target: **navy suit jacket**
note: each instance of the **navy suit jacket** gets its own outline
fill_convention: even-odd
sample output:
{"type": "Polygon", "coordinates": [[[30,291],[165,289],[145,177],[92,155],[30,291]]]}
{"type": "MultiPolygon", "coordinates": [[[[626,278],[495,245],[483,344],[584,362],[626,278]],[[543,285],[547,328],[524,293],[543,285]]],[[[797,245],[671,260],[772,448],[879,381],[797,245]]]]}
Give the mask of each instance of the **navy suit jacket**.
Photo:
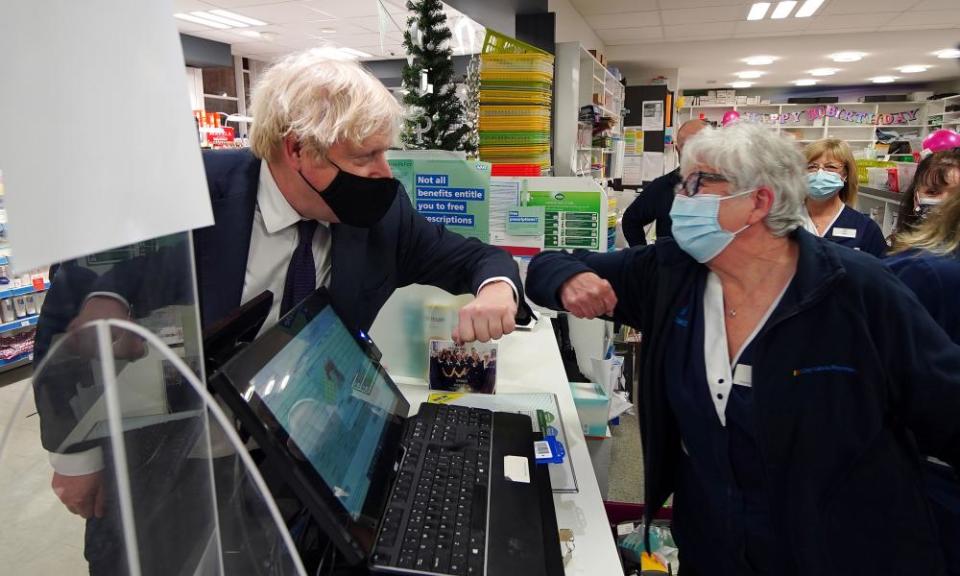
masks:
{"type": "MultiPolygon", "coordinates": [[[[508,253],[474,239],[466,238],[427,221],[415,211],[406,193],[401,189],[385,217],[370,229],[331,224],[331,275],[329,291],[345,325],[352,330],[369,330],[377,314],[395,289],[416,283],[436,286],[455,294],[474,293],[485,280],[495,277],[511,278],[519,293],[518,323],[527,323],[530,312],[525,303],[517,266],[508,253]]],[[[193,244],[202,327],[210,326],[240,306],[256,205],[261,161],[245,150],[205,152],[204,158],[215,224],[195,231],[193,244]]],[[[186,242],[177,242],[148,255],[119,263],[102,276],[76,262],[65,263],[55,277],[41,314],[35,341],[35,358],[39,364],[49,349],[55,335],[65,332],[90,292],[105,291],[120,294],[130,303],[135,318],[144,317],[157,308],[173,304],[189,304],[194,301],[188,275],[179,272],[190,260],[186,242]]],[[[76,394],[76,366],[64,366],[64,377],[48,370],[34,381],[37,404],[41,417],[42,439],[45,449],[55,452],[77,422],[68,401],[76,394]]],[[[70,448],[69,452],[86,448],[81,445],[70,448]]]]}
{"type": "MultiPolygon", "coordinates": [[[[329,290],[345,324],[352,329],[368,330],[382,306],[397,288],[413,284],[434,285],[454,294],[475,293],[484,280],[494,277],[510,277],[519,292],[518,320],[525,323],[530,310],[525,305],[517,266],[508,253],[474,239],[469,239],[429,222],[415,211],[403,188],[380,223],[368,229],[338,224],[331,225],[331,276],[329,290]]],[[[206,151],[204,157],[215,222],[214,226],[195,231],[194,238],[202,321],[204,327],[212,324],[240,305],[257,196],[261,162],[250,151],[206,151]]]]}

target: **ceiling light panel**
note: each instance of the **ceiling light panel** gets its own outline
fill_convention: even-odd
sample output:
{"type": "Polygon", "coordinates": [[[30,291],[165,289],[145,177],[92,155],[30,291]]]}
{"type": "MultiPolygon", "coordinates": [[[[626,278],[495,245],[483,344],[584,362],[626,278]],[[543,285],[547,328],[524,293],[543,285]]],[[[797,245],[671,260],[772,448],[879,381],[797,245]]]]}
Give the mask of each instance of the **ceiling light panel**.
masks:
{"type": "Polygon", "coordinates": [[[754,66],[760,66],[767,65],[771,64],[777,60],[776,57],[764,55],[754,56],[743,59],[742,61],[749,65],[754,66]]]}
{"type": "Polygon", "coordinates": [[[759,78],[767,73],[759,70],[750,70],[748,71],[741,71],[734,74],[741,79],[754,79],[759,78]]]}
{"type": "Polygon", "coordinates": [[[806,0],[800,9],[793,15],[798,18],[803,18],[811,16],[818,10],[825,0],[806,0]]]}
{"type": "Polygon", "coordinates": [[[866,54],[861,52],[839,52],[830,55],[830,58],[835,62],[854,62],[862,60],[866,54]]]}
{"type": "Polygon", "coordinates": [[[788,17],[796,5],[798,3],[794,0],[785,0],[778,3],[771,15],[771,19],[783,19],[788,17]]]}
{"type": "Polygon", "coordinates": [[[218,9],[208,11],[212,14],[216,15],[244,23],[250,26],[264,26],[268,24],[263,21],[225,10],[218,9]]]}
{"type": "Polygon", "coordinates": [[[232,19],[208,12],[199,11],[197,12],[191,12],[191,15],[200,18],[215,21],[233,28],[245,28],[250,26],[247,23],[232,19]]]}
{"type": "Polygon", "coordinates": [[[759,3],[754,3],[751,7],[746,20],[760,20],[764,18],[767,12],[770,7],[771,3],[767,2],[757,2],[759,3]]]}
{"type": "Polygon", "coordinates": [[[816,76],[830,76],[835,74],[840,70],[835,68],[818,68],[807,71],[807,73],[816,76]]]}
{"type": "Polygon", "coordinates": [[[934,53],[937,57],[943,59],[947,59],[960,58],[960,49],[951,48],[949,49],[940,50],[934,53]]]}
{"type": "Polygon", "coordinates": [[[882,84],[892,83],[896,81],[898,77],[890,76],[878,76],[870,79],[873,83],[882,84]]]}
{"type": "Polygon", "coordinates": [[[907,74],[916,73],[921,73],[926,71],[931,67],[926,65],[909,65],[905,66],[898,67],[899,72],[907,74]]]}
{"type": "Polygon", "coordinates": [[[818,80],[812,79],[800,79],[793,81],[793,84],[797,86],[811,86],[816,84],[818,80]]]}
{"type": "Polygon", "coordinates": [[[217,29],[230,29],[230,26],[215,21],[197,17],[190,14],[180,13],[175,13],[174,17],[181,20],[190,22],[206,26],[217,29]]]}
{"type": "Polygon", "coordinates": [[[745,81],[735,81],[730,84],[731,87],[736,88],[747,88],[751,87],[754,83],[753,82],[745,81]]]}

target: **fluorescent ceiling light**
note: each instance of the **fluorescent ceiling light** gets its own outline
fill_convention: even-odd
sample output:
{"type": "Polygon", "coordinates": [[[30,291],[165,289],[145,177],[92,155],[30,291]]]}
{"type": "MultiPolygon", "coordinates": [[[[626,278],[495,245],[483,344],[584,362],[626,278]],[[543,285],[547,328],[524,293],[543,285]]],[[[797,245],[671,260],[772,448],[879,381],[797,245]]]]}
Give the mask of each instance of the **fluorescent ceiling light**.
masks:
{"type": "Polygon", "coordinates": [[[931,67],[927,65],[907,65],[897,68],[902,73],[908,74],[915,73],[920,73],[924,72],[931,67]]]}
{"type": "Polygon", "coordinates": [[[960,49],[951,48],[949,49],[945,49],[934,52],[933,54],[942,59],[947,59],[960,58],[960,49]]]}
{"type": "Polygon", "coordinates": [[[219,29],[228,29],[232,27],[230,26],[210,20],[183,13],[177,13],[173,16],[178,19],[214,28],[219,29]]]}
{"type": "Polygon", "coordinates": [[[778,3],[771,16],[771,19],[783,19],[788,17],[797,3],[795,0],[785,0],[778,3]]]}
{"type": "Polygon", "coordinates": [[[833,75],[840,70],[839,69],[833,68],[816,68],[806,72],[814,76],[828,76],[833,75]]]}
{"type": "Polygon", "coordinates": [[[225,10],[218,9],[208,11],[212,14],[227,18],[233,20],[238,21],[251,26],[264,26],[268,24],[263,21],[225,10]]]}
{"type": "Polygon", "coordinates": [[[757,2],[752,5],[748,14],[747,20],[760,20],[764,18],[771,4],[772,3],[766,2],[757,2]]]}
{"type": "Polygon", "coordinates": [[[869,79],[874,83],[882,84],[895,82],[897,78],[893,76],[879,76],[869,79]]]}
{"type": "Polygon", "coordinates": [[[806,0],[799,10],[794,14],[795,17],[802,18],[808,17],[814,14],[819,8],[823,3],[824,0],[806,0]]]}
{"type": "Polygon", "coordinates": [[[352,48],[346,47],[342,47],[337,49],[338,51],[347,56],[358,58],[369,58],[373,55],[352,48]]]}
{"type": "Polygon", "coordinates": [[[760,66],[772,64],[778,58],[771,56],[762,55],[758,56],[753,56],[743,59],[742,61],[749,65],[754,66],[760,66]]]}
{"type": "Polygon", "coordinates": [[[751,70],[749,71],[741,71],[734,74],[741,79],[754,79],[759,78],[767,73],[759,70],[751,70]]]}
{"type": "Polygon", "coordinates": [[[190,14],[196,17],[206,19],[221,23],[234,28],[245,28],[250,26],[246,23],[203,11],[195,11],[190,14]]]}
{"type": "Polygon", "coordinates": [[[860,52],[839,52],[830,55],[830,58],[835,62],[855,62],[861,60],[867,54],[860,52]]]}
{"type": "Polygon", "coordinates": [[[336,33],[336,30],[334,29],[329,28],[325,28],[320,30],[320,33],[327,34],[332,34],[336,33]]]}
{"type": "Polygon", "coordinates": [[[811,86],[816,84],[818,80],[812,79],[800,79],[793,81],[793,84],[797,86],[811,86]]]}
{"type": "Polygon", "coordinates": [[[753,82],[745,81],[735,81],[730,84],[731,87],[736,88],[747,88],[751,87],[754,83],[753,82]]]}

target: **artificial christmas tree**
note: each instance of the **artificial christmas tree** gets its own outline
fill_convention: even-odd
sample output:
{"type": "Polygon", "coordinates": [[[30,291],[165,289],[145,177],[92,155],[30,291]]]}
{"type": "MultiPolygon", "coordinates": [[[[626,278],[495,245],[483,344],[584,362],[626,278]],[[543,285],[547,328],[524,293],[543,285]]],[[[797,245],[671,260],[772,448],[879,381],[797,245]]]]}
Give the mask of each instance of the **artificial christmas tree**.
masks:
{"type": "Polygon", "coordinates": [[[403,100],[410,111],[402,136],[405,148],[412,149],[462,150],[472,128],[464,123],[463,105],[456,93],[452,52],[449,43],[451,36],[441,2],[437,0],[409,0],[406,6],[412,13],[407,22],[407,30],[404,34],[404,46],[407,52],[407,62],[402,71],[403,84],[406,91],[403,100]]]}

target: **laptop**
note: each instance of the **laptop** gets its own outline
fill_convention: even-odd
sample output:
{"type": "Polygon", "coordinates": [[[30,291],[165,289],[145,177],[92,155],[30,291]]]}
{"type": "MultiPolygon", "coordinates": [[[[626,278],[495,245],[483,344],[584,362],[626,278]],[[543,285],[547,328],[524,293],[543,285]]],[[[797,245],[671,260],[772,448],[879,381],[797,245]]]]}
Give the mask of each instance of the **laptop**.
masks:
{"type": "Polygon", "coordinates": [[[342,563],[375,573],[457,575],[546,575],[563,574],[549,477],[544,466],[535,465],[533,432],[529,416],[425,403],[413,417],[408,403],[378,361],[378,354],[366,334],[352,334],[342,322],[324,289],[319,289],[231,359],[210,378],[210,383],[265,452],[273,472],[280,474],[336,548],[342,563]]]}

